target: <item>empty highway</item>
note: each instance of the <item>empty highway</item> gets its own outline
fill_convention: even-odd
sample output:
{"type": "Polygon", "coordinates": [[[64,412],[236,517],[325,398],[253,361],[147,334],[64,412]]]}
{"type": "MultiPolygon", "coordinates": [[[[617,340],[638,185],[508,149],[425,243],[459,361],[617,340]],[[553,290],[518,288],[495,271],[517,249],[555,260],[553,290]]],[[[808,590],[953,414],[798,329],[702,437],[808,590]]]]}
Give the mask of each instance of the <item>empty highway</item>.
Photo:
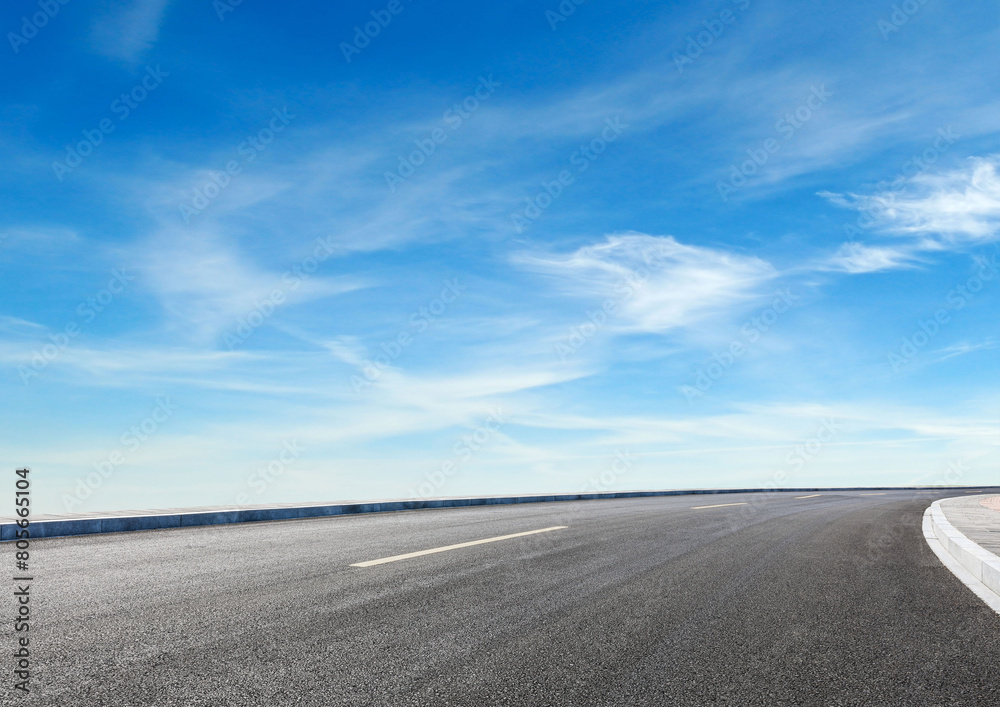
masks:
{"type": "Polygon", "coordinates": [[[940,563],[921,537],[921,516],[932,500],[957,494],[908,491],[686,496],[448,509],[40,540],[33,543],[33,688],[24,705],[476,705],[1000,705],[1000,619],[940,563]]]}

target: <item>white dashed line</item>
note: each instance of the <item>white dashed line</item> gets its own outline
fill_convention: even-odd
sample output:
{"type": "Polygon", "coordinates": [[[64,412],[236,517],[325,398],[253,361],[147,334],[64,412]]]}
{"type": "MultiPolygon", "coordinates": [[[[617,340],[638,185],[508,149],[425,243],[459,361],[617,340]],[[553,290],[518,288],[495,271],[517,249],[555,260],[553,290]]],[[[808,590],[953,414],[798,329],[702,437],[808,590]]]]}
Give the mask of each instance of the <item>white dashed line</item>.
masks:
{"type": "Polygon", "coordinates": [[[354,567],[367,567],[448,551],[488,543],[567,528],[569,526],[554,526],[546,528],[467,542],[409,553],[363,562],[350,564],[354,567]]]}

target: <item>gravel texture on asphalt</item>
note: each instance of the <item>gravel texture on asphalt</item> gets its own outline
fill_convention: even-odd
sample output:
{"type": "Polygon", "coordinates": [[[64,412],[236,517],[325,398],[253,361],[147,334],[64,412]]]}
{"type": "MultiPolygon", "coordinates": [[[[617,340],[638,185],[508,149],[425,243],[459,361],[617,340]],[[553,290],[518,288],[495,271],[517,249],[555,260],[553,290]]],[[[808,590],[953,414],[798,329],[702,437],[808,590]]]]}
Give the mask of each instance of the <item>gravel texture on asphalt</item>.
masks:
{"type": "MultiPolygon", "coordinates": [[[[804,500],[785,493],[726,497],[748,505],[691,510],[705,501],[688,496],[434,510],[41,540],[32,543],[32,693],[18,704],[91,706],[426,705],[1000,705],[1000,619],[940,563],[921,537],[921,516],[931,501],[950,494],[908,491],[876,496],[834,491],[804,500]],[[365,568],[350,563],[558,525],[568,528],[365,568]]],[[[13,631],[8,631],[7,657],[13,650],[13,631]]],[[[10,627],[14,605],[5,601],[10,627]]],[[[14,704],[8,687],[2,704],[14,704]]]]}

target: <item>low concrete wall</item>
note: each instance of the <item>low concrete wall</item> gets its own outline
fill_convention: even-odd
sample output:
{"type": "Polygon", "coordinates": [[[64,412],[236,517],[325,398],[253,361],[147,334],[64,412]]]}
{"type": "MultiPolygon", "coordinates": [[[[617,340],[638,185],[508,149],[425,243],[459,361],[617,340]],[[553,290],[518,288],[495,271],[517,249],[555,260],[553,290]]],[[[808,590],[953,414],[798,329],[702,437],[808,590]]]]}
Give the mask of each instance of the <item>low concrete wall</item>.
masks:
{"type": "Polygon", "coordinates": [[[935,501],[930,508],[931,528],[935,536],[948,553],[989,589],[1000,597],[1000,557],[986,550],[968,538],[948,521],[940,505],[940,501],[935,501]]]}
{"type": "MultiPolygon", "coordinates": [[[[410,510],[507,504],[710,494],[794,492],[799,493],[822,492],[926,490],[942,490],[925,487],[853,487],[849,488],[807,488],[777,489],[761,488],[739,489],[667,490],[490,497],[416,499],[340,504],[248,509],[193,510],[189,512],[152,515],[86,517],[70,519],[35,521],[30,522],[30,539],[101,533],[120,532],[251,522],[410,510]]],[[[5,522],[0,525],[0,541],[15,540],[16,523],[5,522]]]]}

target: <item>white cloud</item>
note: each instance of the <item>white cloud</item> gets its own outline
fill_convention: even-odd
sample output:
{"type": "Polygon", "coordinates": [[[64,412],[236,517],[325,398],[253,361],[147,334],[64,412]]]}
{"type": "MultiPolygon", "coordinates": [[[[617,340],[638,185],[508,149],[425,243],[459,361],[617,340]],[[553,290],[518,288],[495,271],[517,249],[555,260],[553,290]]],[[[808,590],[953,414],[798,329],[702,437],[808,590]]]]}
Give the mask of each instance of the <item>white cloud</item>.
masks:
{"type": "Polygon", "coordinates": [[[186,336],[205,339],[235,328],[239,319],[261,308],[260,303],[277,302],[277,308],[332,296],[365,287],[358,279],[266,270],[240,254],[235,244],[229,243],[209,228],[199,230],[163,229],[153,242],[143,246],[138,256],[139,284],[152,291],[167,312],[171,314],[186,336]],[[281,293],[276,301],[274,291],[281,293]]]}
{"type": "Polygon", "coordinates": [[[604,243],[583,247],[568,255],[519,255],[517,262],[558,279],[567,295],[613,301],[617,303],[615,318],[618,328],[633,331],[660,332],[675,328],[688,326],[755,298],[764,284],[778,275],[772,266],[761,259],[709,248],[681,244],[672,237],[629,233],[608,236],[604,243]]]}
{"type": "Polygon", "coordinates": [[[937,361],[941,361],[982,350],[990,350],[1000,347],[1000,342],[990,339],[979,342],[962,342],[946,347],[934,352],[938,356],[937,361]]]}
{"type": "Polygon", "coordinates": [[[832,203],[863,212],[870,217],[876,230],[895,235],[913,237],[921,249],[934,250],[958,245],[984,243],[996,240],[1000,231],[1000,153],[984,157],[972,158],[965,167],[948,171],[920,173],[902,182],[898,188],[865,195],[852,194],[846,195],[823,193],[832,203]]]}
{"type": "Polygon", "coordinates": [[[359,368],[364,365],[367,350],[357,337],[353,336],[338,336],[331,340],[322,342],[322,346],[327,349],[334,358],[339,361],[359,368]]]}
{"type": "Polygon", "coordinates": [[[819,267],[828,270],[841,271],[853,274],[868,273],[914,266],[914,257],[911,249],[891,246],[878,247],[865,245],[860,243],[844,243],[839,250],[819,267]]]}
{"type": "Polygon", "coordinates": [[[35,332],[46,329],[43,325],[16,317],[5,315],[0,315],[0,331],[9,332],[22,332],[20,331],[35,332]]]}
{"type": "Polygon", "coordinates": [[[116,2],[103,17],[94,25],[91,35],[91,42],[95,50],[104,55],[130,62],[138,59],[141,54],[152,46],[157,40],[161,23],[169,0],[131,0],[131,2],[116,2]]]}

